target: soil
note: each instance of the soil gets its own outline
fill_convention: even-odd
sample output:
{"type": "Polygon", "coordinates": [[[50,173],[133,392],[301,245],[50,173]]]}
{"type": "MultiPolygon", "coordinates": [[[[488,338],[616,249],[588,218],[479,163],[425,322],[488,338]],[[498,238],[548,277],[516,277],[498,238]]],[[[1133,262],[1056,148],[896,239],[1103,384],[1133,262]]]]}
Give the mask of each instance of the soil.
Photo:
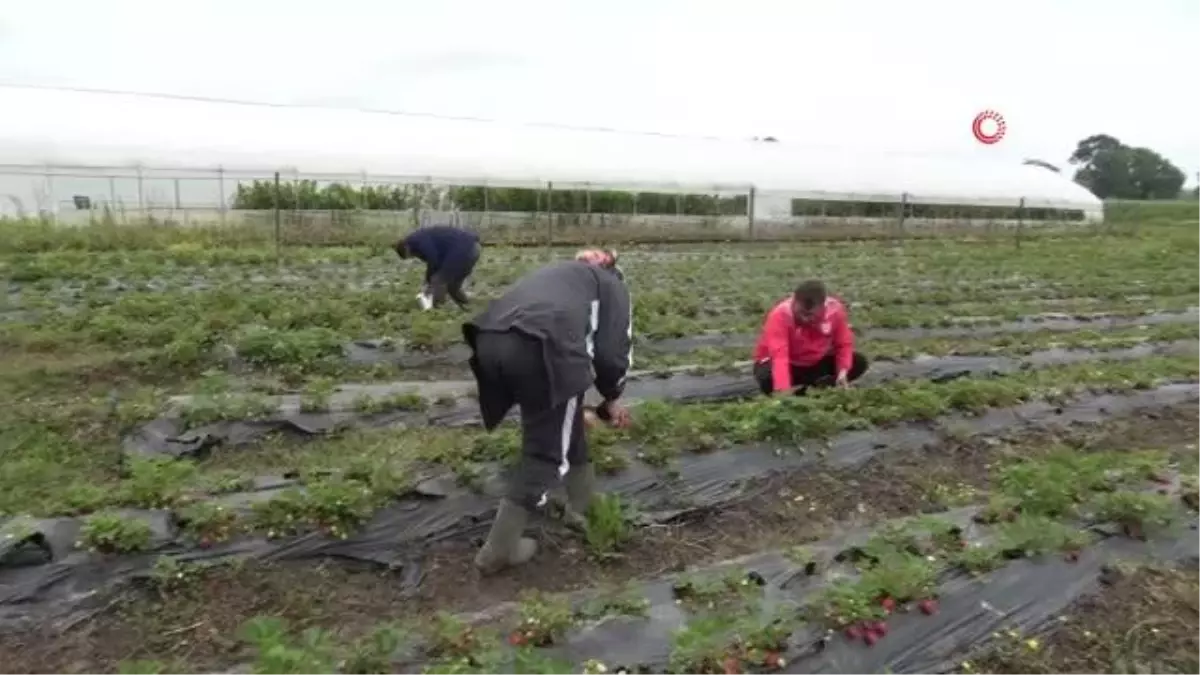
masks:
{"type": "Polygon", "coordinates": [[[1045,432],[1009,438],[982,438],[948,442],[921,452],[881,457],[854,469],[811,470],[765,479],[756,497],[722,511],[692,515],[682,522],[641,531],[619,560],[598,563],[589,558],[577,539],[551,524],[543,525],[539,538],[543,548],[533,564],[483,581],[470,565],[478,542],[449,542],[432,551],[426,561],[426,576],[417,597],[406,597],[400,584],[389,581],[388,573],[331,562],[318,566],[245,564],[214,569],[181,590],[166,596],[144,589],[128,589],[109,601],[105,610],[72,626],[43,625],[27,633],[0,635],[0,672],[112,672],[131,659],[156,659],[176,670],[219,670],[244,660],[236,629],[254,615],[279,615],[296,628],[318,625],[352,637],[388,619],[418,619],[433,611],[470,611],[514,599],[525,589],[560,591],[664,574],[695,565],[773,548],[784,548],[820,538],[832,529],[980,501],[989,484],[990,469],[1000,457],[1036,456],[1051,447],[1069,444],[1082,450],[1176,448],[1181,456],[1194,455],[1198,426],[1195,407],[1182,406],[1057,434],[1045,432]]]}
{"type": "Polygon", "coordinates": [[[1188,569],[1146,568],[1114,572],[1111,585],[1102,592],[1078,602],[1066,612],[1058,630],[1032,644],[1023,639],[1010,640],[1000,639],[960,665],[961,672],[1013,673],[1200,673],[1200,604],[1200,573],[1192,566],[1188,569]]]}

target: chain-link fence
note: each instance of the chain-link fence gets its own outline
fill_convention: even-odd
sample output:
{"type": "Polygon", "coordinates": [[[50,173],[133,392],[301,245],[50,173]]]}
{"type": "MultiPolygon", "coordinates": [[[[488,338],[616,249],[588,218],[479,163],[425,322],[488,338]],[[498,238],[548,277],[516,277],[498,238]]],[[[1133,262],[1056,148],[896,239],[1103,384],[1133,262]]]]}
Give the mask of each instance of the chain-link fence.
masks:
{"type": "Polygon", "coordinates": [[[904,194],[898,198],[873,195],[817,195],[758,190],[751,186],[609,185],[594,183],[507,184],[481,180],[475,184],[424,177],[307,174],[295,171],[262,174],[216,170],[0,166],[0,213],[11,218],[36,219],[58,226],[162,227],[204,229],[210,241],[233,243],[272,243],[277,246],[378,244],[390,242],[417,227],[445,223],[477,230],[488,243],[554,244],[807,239],[901,238],[957,234],[1020,237],[1035,231],[1092,230],[1097,215],[1079,209],[1030,207],[1023,198],[1007,204],[956,203],[904,194]]]}

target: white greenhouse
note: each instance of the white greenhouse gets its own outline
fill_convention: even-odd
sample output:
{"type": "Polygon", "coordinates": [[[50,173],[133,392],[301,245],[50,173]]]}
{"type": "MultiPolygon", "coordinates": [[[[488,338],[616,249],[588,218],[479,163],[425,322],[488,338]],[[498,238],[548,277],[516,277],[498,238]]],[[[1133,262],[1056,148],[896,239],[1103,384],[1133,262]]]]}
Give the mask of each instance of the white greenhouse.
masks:
{"type": "MultiPolygon", "coordinates": [[[[779,143],[691,138],[338,109],[215,102],[177,98],[0,86],[0,214],[57,210],[81,193],[96,201],[148,201],[144,180],[173,180],[172,194],[154,198],[225,207],[231,187],[239,180],[268,179],[278,171],[286,178],[466,186],[748,196],[750,220],[785,220],[816,214],[804,205],[847,203],[929,205],[1057,214],[1073,220],[1092,221],[1102,219],[1102,201],[1065,176],[1035,166],[1001,163],[970,163],[942,158],[821,151],[779,143]],[[207,185],[204,197],[198,196],[197,184],[207,185]]],[[[821,207],[821,215],[835,215],[837,210],[821,207]]]]}

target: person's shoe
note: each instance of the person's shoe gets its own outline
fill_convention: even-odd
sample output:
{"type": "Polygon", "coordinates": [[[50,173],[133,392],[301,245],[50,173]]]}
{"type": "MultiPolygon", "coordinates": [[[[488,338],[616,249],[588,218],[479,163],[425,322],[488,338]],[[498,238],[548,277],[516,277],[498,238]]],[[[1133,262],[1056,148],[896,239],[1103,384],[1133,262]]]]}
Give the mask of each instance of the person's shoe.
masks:
{"type": "Polygon", "coordinates": [[[507,568],[524,564],[533,558],[537,550],[537,543],[532,539],[522,536],[528,517],[527,510],[520,505],[504,498],[500,503],[494,522],[487,539],[475,558],[475,565],[483,575],[490,575],[507,568]]]}
{"type": "Polygon", "coordinates": [[[568,527],[582,532],[586,527],[586,514],[594,496],[595,484],[595,477],[594,466],[590,463],[572,468],[565,478],[567,502],[563,517],[564,522],[568,527]]]}

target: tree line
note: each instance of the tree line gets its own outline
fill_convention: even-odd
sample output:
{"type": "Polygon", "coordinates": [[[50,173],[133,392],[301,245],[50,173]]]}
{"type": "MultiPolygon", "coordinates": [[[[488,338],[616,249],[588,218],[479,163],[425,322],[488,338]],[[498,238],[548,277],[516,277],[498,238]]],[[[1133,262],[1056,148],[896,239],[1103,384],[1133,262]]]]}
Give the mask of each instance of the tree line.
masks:
{"type": "MultiPolygon", "coordinates": [[[[356,185],[345,183],[320,184],[312,179],[279,182],[261,181],[238,185],[233,201],[234,209],[339,210],[404,210],[421,207],[468,211],[645,214],[718,215],[743,215],[747,210],[747,195],[730,196],[601,190],[549,190],[471,186],[443,188],[424,185],[356,185]]],[[[1097,134],[1081,140],[1067,162],[1076,167],[1073,179],[1101,199],[1157,200],[1200,196],[1200,185],[1188,195],[1180,193],[1187,178],[1182,171],[1163,156],[1145,147],[1131,147],[1106,134],[1097,134]]],[[[1028,159],[1023,163],[1062,173],[1059,167],[1039,159],[1028,159]]],[[[769,136],[754,141],[779,142],[769,136]]]]}
{"type": "Polygon", "coordinates": [[[355,185],[343,183],[320,184],[313,180],[282,181],[277,185],[268,179],[238,184],[232,203],[233,209],[268,210],[276,208],[287,210],[404,210],[422,207],[427,208],[459,209],[465,211],[591,213],[714,215],[745,215],[748,198],[744,195],[731,196],[642,192],[567,190],[540,190],[520,188],[490,188],[470,186],[445,188],[420,185],[355,185]]]}

